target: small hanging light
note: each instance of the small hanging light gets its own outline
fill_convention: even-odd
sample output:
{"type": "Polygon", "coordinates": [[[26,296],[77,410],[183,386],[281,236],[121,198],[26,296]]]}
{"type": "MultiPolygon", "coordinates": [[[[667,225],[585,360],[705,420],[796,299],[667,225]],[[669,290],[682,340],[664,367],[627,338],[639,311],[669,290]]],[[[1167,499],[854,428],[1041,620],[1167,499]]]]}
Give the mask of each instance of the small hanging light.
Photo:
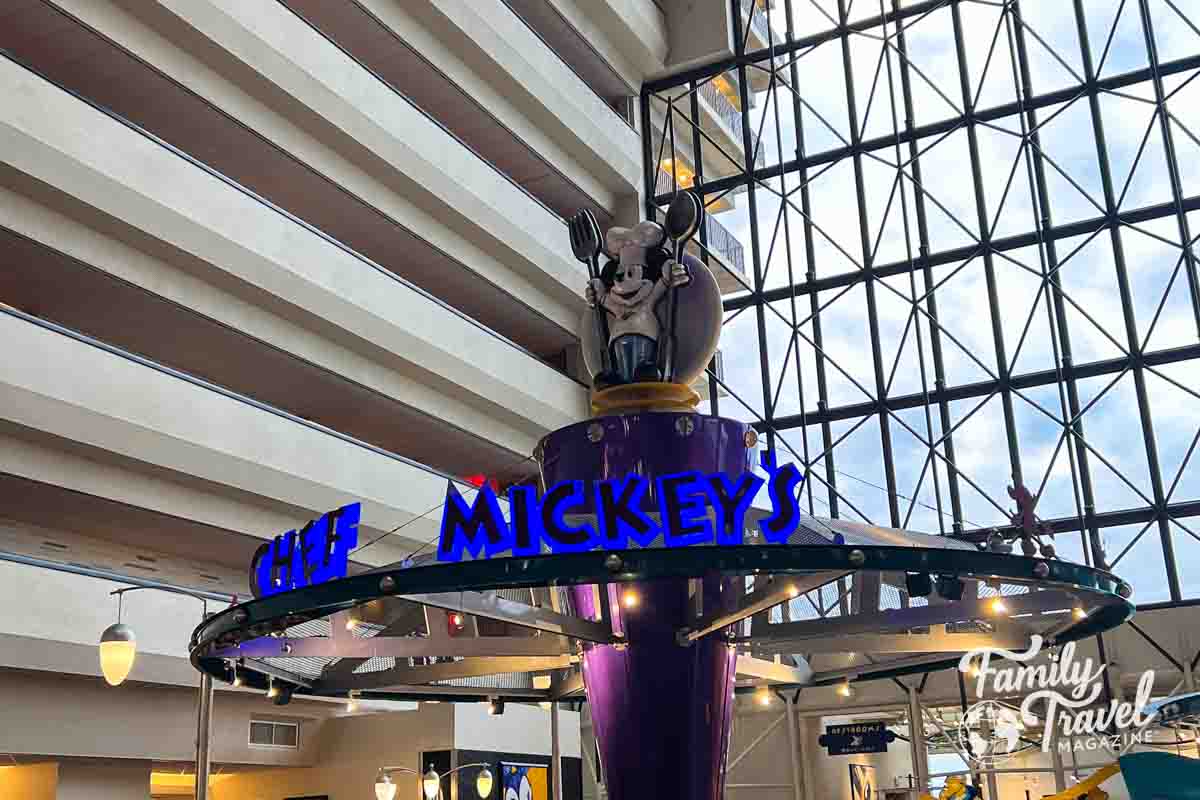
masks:
{"type": "Polygon", "coordinates": [[[130,673],[136,657],[136,639],[133,629],[121,622],[123,599],[123,594],[118,594],[118,621],[104,630],[99,643],[99,654],[102,673],[107,683],[112,686],[118,686],[123,683],[130,673]]]}

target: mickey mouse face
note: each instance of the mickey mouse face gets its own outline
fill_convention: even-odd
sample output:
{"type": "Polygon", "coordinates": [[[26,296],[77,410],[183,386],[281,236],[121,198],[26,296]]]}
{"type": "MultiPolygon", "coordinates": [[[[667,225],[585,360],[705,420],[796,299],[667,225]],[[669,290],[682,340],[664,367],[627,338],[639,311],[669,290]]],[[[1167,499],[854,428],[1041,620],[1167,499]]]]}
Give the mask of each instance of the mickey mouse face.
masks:
{"type": "Polygon", "coordinates": [[[653,283],[644,277],[645,267],[640,263],[622,264],[618,266],[614,276],[613,292],[620,303],[628,305],[636,305],[646,298],[650,293],[653,287],[653,283]]]}

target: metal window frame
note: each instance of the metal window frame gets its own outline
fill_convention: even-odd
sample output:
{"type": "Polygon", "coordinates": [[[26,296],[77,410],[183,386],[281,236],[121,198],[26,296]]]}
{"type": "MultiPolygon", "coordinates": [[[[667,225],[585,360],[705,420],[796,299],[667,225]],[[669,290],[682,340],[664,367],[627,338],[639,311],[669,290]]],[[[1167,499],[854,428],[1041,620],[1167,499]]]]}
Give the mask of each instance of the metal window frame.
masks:
{"type": "MultiPolygon", "coordinates": [[[[685,86],[691,93],[691,119],[697,120],[696,88],[719,74],[736,75],[741,95],[743,159],[736,174],[705,181],[700,133],[692,130],[696,167],[695,190],[705,197],[737,190],[748,207],[750,290],[724,299],[726,314],[749,313],[755,316],[763,411],[755,423],[773,452],[791,430],[802,438],[791,455],[825,467],[821,485],[805,484],[810,513],[816,491],[834,518],[854,508],[839,489],[832,422],[877,418],[889,518],[877,522],[903,528],[912,512],[903,515],[891,438],[898,410],[923,408],[925,444],[943,532],[979,541],[995,530],[1012,530],[1012,526],[976,528],[964,518],[962,492],[969,479],[956,468],[952,401],[1000,397],[1011,476],[1022,481],[1022,450],[1012,396],[1035,387],[1057,388],[1056,421],[1070,465],[1074,514],[1044,521],[1056,533],[1078,533],[1086,562],[1098,563],[1101,530],[1122,525],[1146,525],[1135,541],[1157,526],[1170,600],[1146,604],[1156,608],[1195,604],[1197,598],[1183,597],[1171,521],[1200,517],[1200,498],[1172,499],[1160,461],[1145,373],[1159,366],[1200,362],[1200,342],[1153,351],[1145,347],[1147,320],[1137,320],[1122,235],[1131,225],[1173,218],[1182,244],[1176,280],[1185,286],[1200,331],[1200,283],[1187,212],[1200,210],[1200,197],[1184,193],[1173,138],[1176,134],[1165,113],[1156,114],[1169,183],[1161,203],[1139,208],[1121,208],[1109,156],[1099,98],[1137,83],[1154,87],[1156,110],[1167,108],[1163,78],[1200,70],[1200,51],[1168,61],[1160,60],[1149,0],[1132,0],[1123,13],[1143,34],[1147,63],[1139,69],[1101,76],[1094,61],[1083,0],[1064,3],[1063,13],[1072,15],[1083,69],[1081,82],[1035,95],[1030,68],[1032,47],[1050,48],[1021,18],[1021,0],[1003,0],[996,36],[1006,36],[1016,101],[977,109],[968,70],[961,0],[927,0],[902,7],[900,0],[879,1],[880,13],[851,21],[848,0],[835,1],[837,20],[824,30],[800,36],[793,28],[794,9],[811,0],[780,0],[788,29],[767,48],[749,51],[743,1],[729,0],[736,44],[733,56],[645,83],[641,96],[646,212],[651,219],[674,194],[657,194],[655,153],[674,144],[660,141],[649,120],[650,99],[685,86]],[[921,183],[921,143],[957,130],[965,130],[979,243],[936,251],[931,246],[923,192],[912,189],[909,257],[893,263],[873,263],[862,166],[864,159],[892,154],[921,183]],[[795,100],[789,121],[797,139],[795,156],[764,167],[754,163],[760,133],[752,129],[747,70],[763,69],[801,90],[796,59],[807,49],[823,43],[840,43],[849,138],[841,147],[810,153],[805,149],[803,117],[810,112],[795,100]],[[1084,425],[1089,406],[1080,401],[1080,381],[1101,376],[1132,377],[1137,402],[1128,422],[1137,421],[1149,476],[1148,502],[1127,510],[1097,512],[1094,475],[1103,456],[1087,444],[1084,425]],[[1075,362],[1059,273],[1066,238],[1109,234],[1124,328],[1111,333],[1125,352],[1117,358],[1075,362]],[[973,259],[982,261],[995,352],[987,354],[998,366],[989,380],[947,384],[932,268],[973,259]],[[1047,177],[1055,166],[1041,150],[1039,125],[1051,106],[1071,101],[1081,103],[1091,123],[1103,196],[1103,212],[1089,219],[1054,222],[1047,177]],[[1009,370],[994,265],[1008,251],[1033,246],[1039,250],[1048,322],[1054,357],[1053,369],[1026,371],[1009,370]],[[829,370],[837,366],[824,353],[818,292],[863,285],[874,382],[872,400],[831,406],[828,388],[829,370]],[[859,211],[862,269],[816,277],[808,175],[841,160],[852,164],[859,211]],[[1035,216],[1020,233],[992,238],[984,195],[977,129],[1005,117],[1021,121],[1023,143],[1017,159],[1028,178],[1035,216]],[[929,365],[922,345],[922,392],[888,393],[886,359],[881,355],[875,292],[879,279],[905,275],[915,288],[928,338],[929,365]],[[919,125],[914,122],[913,71],[907,58],[905,27],[941,10],[948,10],[960,85],[954,101],[962,110],[949,118],[919,125]],[[894,121],[891,134],[864,138],[860,129],[850,40],[882,27],[892,36],[888,66],[894,121]],[[769,353],[765,316],[790,306],[792,331],[798,320],[810,317],[817,386],[805,386],[797,363],[794,391],[800,395],[800,413],[775,415],[776,400],[787,366],[777,360],[800,357],[796,346],[787,353],[769,353]],[[785,174],[801,187],[790,196],[800,214],[786,208],[774,236],[786,237],[787,284],[765,289],[763,251],[772,232],[759,230],[757,194],[775,179],[783,190],[785,174]],[[793,263],[792,240],[801,235],[807,263],[793,263]],[[808,431],[819,434],[823,454],[810,453],[808,431]]],[[[721,402],[756,406],[710,372],[710,384],[725,390],[721,402]]],[[[661,137],[687,136],[686,126],[671,124],[661,137]]],[[[717,391],[710,391],[710,411],[719,413],[717,391]]],[[[774,125],[780,125],[780,103],[773,103],[774,125]]],[[[1179,472],[1197,455],[1194,444],[1179,472]]],[[[756,394],[758,387],[738,387],[756,394]]]]}
{"type": "Polygon", "coordinates": [[[285,750],[300,750],[300,739],[301,725],[300,721],[287,721],[264,719],[252,717],[248,720],[247,737],[247,746],[255,748],[263,748],[285,750]],[[271,735],[272,743],[268,744],[255,742],[251,739],[251,732],[255,724],[271,726],[271,735]],[[295,744],[275,744],[276,734],[276,729],[282,727],[295,729],[295,744]]]}

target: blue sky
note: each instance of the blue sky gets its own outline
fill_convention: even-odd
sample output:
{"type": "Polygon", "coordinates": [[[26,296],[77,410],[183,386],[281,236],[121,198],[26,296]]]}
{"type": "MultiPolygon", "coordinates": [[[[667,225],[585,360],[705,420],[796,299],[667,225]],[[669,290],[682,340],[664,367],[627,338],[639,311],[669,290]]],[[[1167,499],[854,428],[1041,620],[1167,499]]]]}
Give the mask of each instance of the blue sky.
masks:
{"type": "MultiPolygon", "coordinates": [[[[1099,512],[1143,505],[1152,494],[1133,375],[1091,378],[1078,383],[1082,405],[1102,395],[1083,417],[1099,512]]],[[[1177,220],[1172,216],[1120,230],[1140,338],[1150,352],[1195,343],[1198,338],[1185,276],[1181,270],[1157,311],[1182,252],[1177,220]]],[[[1108,231],[1058,242],[1066,310],[1075,364],[1120,356],[1127,341],[1108,231]]],[[[1101,95],[1100,108],[1114,181],[1123,211],[1172,200],[1151,81],[1101,95]]],[[[1038,111],[1053,224],[1097,217],[1104,199],[1088,99],[1080,98],[1038,111]]],[[[934,270],[948,385],[984,380],[997,368],[983,260],[941,266],[934,270]]],[[[993,257],[1004,347],[1014,373],[1055,368],[1054,345],[1042,285],[1039,247],[1028,247],[993,257]]],[[[965,129],[919,142],[931,245],[934,252],[972,243],[980,233],[965,129]]],[[[1067,449],[1057,447],[1062,428],[1058,388],[1050,385],[1012,396],[1025,480],[1032,490],[1047,478],[1038,513],[1050,517],[1075,514],[1075,495],[1067,449]]],[[[1006,517],[985,496],[1010,509],[1005,490],[1011,479],[1001,399],[996,395],[955,431],[956,466],[983,491],[961,482],[964,517],[977,525],[1002,524],[1006,517]]],[[[1014,115],[977,128],[988,227],[998,238],[1035,229],[1035,205],[1021,148],[1021,119],[1014,115]]],[[[827,366],[831,406],[866,401],[876,392],[864,286],[819,295],[826,356],[841,369],[827,366]]],[[[949,7],[914,20],[906,28],[917,125],[957,115],[963,103],[949,7]]],[[[810,180],[816,275],[855,271],[863,261],[853,163],[845,158],[810,180]]],[[[876,285],[881,347],[893,395],[922,391],[921,355],[925,356],[925,385],[933,387],[930,327],[925,317],[910,321],[914,288],[906,275],[876,285]]],[[[807,153],[829,150],[850,138],[840,39],[797,55],[807,153]]],[[[1161,469],[1169,487],[1196,433],[1200,366],[1184,362],[1144,373],[1161,469]]],[[[1075,87],[1084,75],[1080,45],[1070,3],[1030,2],[1022,4],[1034,94],[1075,87]]],[[[774,413],[793,414],[816,406],[816,358],[808,297],[798,298],[799,358],[788,357],[792,310],[786,299],[765,314],[772,388],[784,381],[774,413]]],[[[962,11],[971,92],[980,110],[1016,100],[1008,35],[1003,25],[992,47],[1001,12],[999,3],[963,2],[962,11]]],[[[906,259],[903,213],[907,209],[916,253],[915,187],[907,163],[903,191],[892,198],[897,154],[888,147],[863,160],[868,225],[877,264],[906,259]]],[[[834,448],[839,492],[868,519],[888,523],[878,419],[869,418],[834,448]]],[[[1087,29],[1101,78],[1144,67],[1149,63],[1137,3],[1117,0],[1086,0],[1087,29]]],[[[787,286],[787,252],[800,278],[807,267],[798,192],[789,195],[790,242],[781,228],[771,245],[784,195],[800,185],[794,173],[755,190],[767,287],[787,286]]],[[[936,533],[939,525],[932,479],[917,484],[927,459],[925,412],[915,408],[890,421],[900,494],[918,498],[907,527],[936,533]]],[[[894,130],[886,62],[878,71],[882,41],[854,35],[850,47],[861,134],[868,140],[894,130]]],[[[1131,545],[1142,526],[1103,532],[1110,560],[1127,549],[1114,571],[1134,584],[1139,603],[1168,599],[1157,525],[1131,545]]],[[[1184,196],[1200,194],[1200,160],[1190,130],[1200,139],[1200,79],[1187,72],[1164,79],[1170,110],[1184,196]]],[[[728,384],[760,414],[763,410],[755,312],[751,308],[727,322],[722,343],[728,384]]],[[[764,131],[761,146],[768,166],[793,157],[797,138],[790,90],[758,93],[750,124],[764,131]]],[[[1200,53],[1200,35],[1163,0],[1149,2],[1161,61],[1200,53]]],[[[1200,542],[1176,524],[1171,524],[1184,596],[1200,596],[1200,542]]],[[[835,0],[793,0],[800,36],[828,28],[835,0]]],[[[750,209],[744,192],[718,220],[750,250],[750,209]]],[[[1180,476],[1172,501],[1200,498],[1199,455],[1180,476]]],[[[904,125],[898,57],[889,49],[898,120],[904,125]]],[[[1200,0],[1171,0],[1188,19],[1200,22],[1200,0]]],[[[980,404],[977,398],[950,404],[952,425],[980,404]]],[[[853,0],[852,18],[878,14],[878,1],[853,0]]],[[[1056,542],[1064,556],[1082,560],[1079,544],[1068,536],[1056,542]]],[[[751,419],[755,416],[727,399],[721,413],[751,419]]],[[[806,433],[787,431],[785,441],[802,454],[806,433]]],[[[810,457],[822,451],[819,429],[807,431],[810,457]]],[[[817,515],[827,514],[824,486],[815,482],[817,515]]],[[[783,3],[776,3],[771,23],[784,31],[783,3]]],[[[943,504],[948,512],[944,463],[938,462],[943,504]]],[[[860,420],[834,424],[835,440],[860,420]]],[[[1200,216],[1189,218],[1192,236],[1200,235],[1200,216]]],[[[1182,523],[1200,534],[1200,519],[1182,523]]],[[[943,435],[935,412],[934,439],[943,435]]],[[[926,290],[917,275],[916,296],[926,290]]]]}

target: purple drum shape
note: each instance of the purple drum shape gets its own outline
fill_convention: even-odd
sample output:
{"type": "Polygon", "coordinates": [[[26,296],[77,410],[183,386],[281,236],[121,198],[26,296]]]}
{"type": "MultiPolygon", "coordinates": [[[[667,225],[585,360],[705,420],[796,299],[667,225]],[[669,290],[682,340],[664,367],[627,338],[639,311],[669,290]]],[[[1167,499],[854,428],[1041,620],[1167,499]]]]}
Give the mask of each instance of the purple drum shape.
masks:
{"type": "MultiPolygon", "coordinates": [[[[589,646],[583,654],[583,675],[608,794],[614,800],[637,800],[666,797],[693,800],[718,800],[723,796],[725,769],[733,706],[732,695],[736,656],[717,632],[688,647],[678,645],[675,633],[695,618],[684,578],[608,586],[605,596],[589,585],[573,587],[576,614],[598,619],[597,599],[608,603],[615,629],[625,635],[628,646],[589,646]],[[621,600],[625,591],[636,592],[637,605],[623,607],[621,600]]],[[[566,480],[600,480],[638,474],[652,481],[658,476],[691,470],[703,473],[726,472],[732,479],[750,470],[753,438],[746,423],[691,413],[646,413],[590,420],[557,431],[542,440],[542,474],[547,486],[566,480]]],[[[737,602],[737,580],[709,574],[702,579],[702,612],[733,609],[737,602]]]]}
{"type": "MultiPolygon", "coordinates": [[[[685,412],[658,412],[596,418],[560,429],[548,435],[540,443],[542,477],[546,486],[569,480],[605,480],[637,474],[649,479],[652,493],[654,478],[684,471],[697,471],[706,474],[724,472],[732,479],[750,470],[753,447],[746,440],[754,437],[750,425],[735,420],[685,412]]],[[[655,505],[648,491],[645,505],[655,505]]]]}

